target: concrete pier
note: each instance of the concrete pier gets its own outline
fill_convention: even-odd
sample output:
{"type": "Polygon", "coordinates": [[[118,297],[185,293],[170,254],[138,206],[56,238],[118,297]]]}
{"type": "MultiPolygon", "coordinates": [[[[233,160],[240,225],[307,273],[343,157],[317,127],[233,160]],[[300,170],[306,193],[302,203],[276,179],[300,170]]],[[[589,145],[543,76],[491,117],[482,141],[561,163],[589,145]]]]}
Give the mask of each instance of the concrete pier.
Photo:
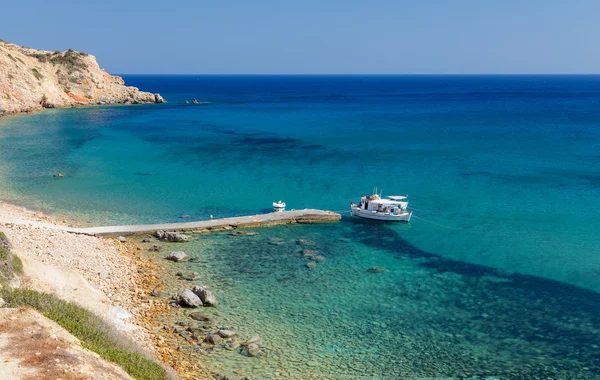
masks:
{"type": "Polygon", "coordinates": [[[307,209],[264,214],[259,214],[252,216],[246,216],[190,222],[157,224],[112,226],[81,228],[74,228],[47,223],[15,219],[0,220],[0,223],[9,224],[31,225],[38,227],[47,228],[82,234],[97,236],[122,236],[152,233],[158,230],[184,232],[205,232],[227,230],[238,228],[248,228],[300,223],[317,223],[337,221],[341,219],[341,215],[333,212],[314,209],[307,209]]]}

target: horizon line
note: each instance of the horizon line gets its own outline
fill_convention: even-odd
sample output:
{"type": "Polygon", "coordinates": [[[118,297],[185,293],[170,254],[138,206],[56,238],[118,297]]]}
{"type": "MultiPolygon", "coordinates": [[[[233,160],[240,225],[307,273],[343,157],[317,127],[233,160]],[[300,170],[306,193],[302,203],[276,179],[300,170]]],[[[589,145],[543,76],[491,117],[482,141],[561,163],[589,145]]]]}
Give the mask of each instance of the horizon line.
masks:
{"type": "Polygon", "coordinates": [[[335,73],[119,73],[115,72],[114,75],[142,75],[157,76],[161,75],[182,76],[600,76],[600,73],[411,73],[407,74],[399,73],[343,73],[339,74],[335,73]]]}

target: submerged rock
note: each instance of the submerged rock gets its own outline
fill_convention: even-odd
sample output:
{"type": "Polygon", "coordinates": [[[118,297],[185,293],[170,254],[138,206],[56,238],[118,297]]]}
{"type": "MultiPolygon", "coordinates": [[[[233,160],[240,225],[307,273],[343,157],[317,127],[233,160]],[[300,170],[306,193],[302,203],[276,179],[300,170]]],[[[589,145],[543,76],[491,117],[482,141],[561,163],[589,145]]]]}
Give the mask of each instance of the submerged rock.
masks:
{"type": "Polygon", "coordinates": [[[323,262],[327,259],[323,256],[318,255],[310,257],[310,259],[316,262],[323,262]]]}
{"type": "Polygon", "coordinates": [[[201,299],[205,306],[216,306],[217,302],[215,295],[209,290],[203,287],[199,286],[194,286],[192,290],[197,296],[201,299]]]}
{"type": "Polygon", "coordinates": [[[259,335],[255,335],[249,339],[245,341],[240,343],[243,346],[247,346],[251,344],[258,344],[262,343],[262,339],[259,335]]]}
{"type": "Polygon", "coordinates": [[[250,231],[235,231],[228,234],[230,236],[236,237],[245,236],[253,236],[258,235],[258,232],[250,231]]]}
{"type": "Polygon", "coordinates": [[[231,338],[236,335],[236,332],[232,330],[224,329],[220,329],[217,334],[223,338],[227,339],[231,338]]]}
{"type": "Polygon", "coordinates": [[[303,245],[307,245],[305,246],[311,245],[315,245],[315,242],[311,240],[307,239],[299,239],[298,242],[298,244],[303,245]]]}
{"type": "Polygon", "coordinates": [[[284,240],[280,238],[269,238],[268,240],[268,244],[273,245],[279,246],[284,244],[284,240]]]}
{"type": "Polygon", "coordinates": [[[212,319],[208,315],[196,312],[194,312],[187,315],[194,320],[201,321],[209,321],[212,319]]]}
{"type": "Polygon", "coordinates": [[[370,273],[382,273],[386,271],[383,267],[375,266],[377,267],[372,267],[367,269],[367,272],[370,273]]]}
{"type": "Polygon", "coordinates": [[[157,244],[153,244],[148,250],[148,251],[153,252],[159,252],[161,250],[161,246],[157,244]]]}
{"type": "Polygon", "coordinates": [[[188,281],[193,281],[199,279],[200,277],[199,273],[195,272],[191,272],[193,273],[183,274],[181,277],[184,279],[188,281]]]}
{"type": "Polygon", "coordinates": [[[260,346],[259,348],[258,344],[252,343],[246,347],[246,353],[250,356],[255,356],[259,354],[260,352],[260,346]]]}
{"type": "Polygon", "coordinates": [[[221,343],[223,340],[223,338],[217,334],[210,334],[205,337],[204,342],[214,345],[221,343]]]}
{"type": "Polygon", "coordinates": [[[318,251],[309,249],[305,249],[301,251],[302,256],[307,257],[314,256],[318,254],[318,251]]]}
{"type": "Polygon", "coordinates": [[[164,258],[167,260],[168,260],[176,262],[187,261],[189,258],[187,254],[186,254],[182,251],[174,251],[164,258]]]}
{"type": "Polygon", "coordinates": [[[180,302],[187,306],[194,308],[198,307],[203,306],[203,304],[201,300],[192,290],[188,289],[187,289],[182,292],[181,292],[179,296],[180,302]]]}
{"type": "Polygon", "coordinates": [[[310,269],[312,269],[316,268],[317,264],[316,262],[312,261],[308,262],[304,265],[310,269]]]}

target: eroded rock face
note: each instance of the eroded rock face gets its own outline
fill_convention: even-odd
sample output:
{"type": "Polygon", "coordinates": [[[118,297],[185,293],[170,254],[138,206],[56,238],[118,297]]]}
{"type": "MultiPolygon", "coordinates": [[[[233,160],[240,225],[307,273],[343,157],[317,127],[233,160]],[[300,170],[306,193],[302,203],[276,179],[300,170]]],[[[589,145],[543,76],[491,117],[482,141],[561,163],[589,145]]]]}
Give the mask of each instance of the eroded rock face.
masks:
{"type": "Polygon", "coordinates": [[[80,105],[105,104],[127,104],[160,103],[165,101],[160,95],[140,91],[136,87],[125,86],[123,79],[109,74],[100,68],[94,56],[81,52],[70,50],[63,52],[58,51],[52,52],[22,47],[6,42],[0,41],[0,116],[7,114],[39,110],[44,108],[69,107],[80,105]]]}

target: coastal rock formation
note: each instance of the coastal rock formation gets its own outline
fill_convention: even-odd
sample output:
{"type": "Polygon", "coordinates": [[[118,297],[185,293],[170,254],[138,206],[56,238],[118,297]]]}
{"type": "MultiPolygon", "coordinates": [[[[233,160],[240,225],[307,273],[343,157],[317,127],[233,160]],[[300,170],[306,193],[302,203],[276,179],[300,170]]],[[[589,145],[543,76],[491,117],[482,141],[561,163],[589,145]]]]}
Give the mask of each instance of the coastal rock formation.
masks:
{"type": "Polygon", "coordinates": [[[111,75],[99,67],[95,57],[86,53],[69,50],[64,52],[39,50],[23,47],[0,40],[0,116],[14,113],[35,111],[45,108],[68,107],[97,104],[127,104],[160,103],[165,101],[160,95],[139,91],[137,87],[125,86],[122,77],[111,75]]]}
{"type": "Polygon", "coordinates": [[[154,237],[155,237],[160,240],[165,240],[171,242],[184,242],[188,241],[188,237],[186,235],[179,233],[159,230],[154,233],[154,237]]]}

